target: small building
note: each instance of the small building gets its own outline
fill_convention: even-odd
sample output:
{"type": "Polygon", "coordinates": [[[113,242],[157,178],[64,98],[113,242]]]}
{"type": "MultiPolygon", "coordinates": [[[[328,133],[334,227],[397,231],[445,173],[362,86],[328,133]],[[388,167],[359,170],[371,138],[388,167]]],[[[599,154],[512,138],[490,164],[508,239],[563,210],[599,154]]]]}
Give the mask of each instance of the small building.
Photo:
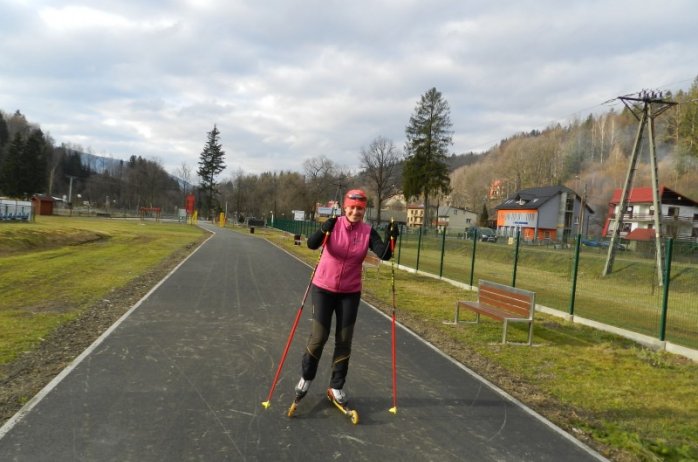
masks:
{"type": "Polygon", "coordinates": [[[448,206],[439,206],[437,214],[437,228],[441,231],[446,229],[449,234],[459,235],[460,234],[465,235],[468,229],[477,225],[478,214],[464,208],[448,206]]]}
{"type": "Polygon", "coordinates": [[[407,226],[410,228],[417,228],[422,226],[424,221],[424,204],[407,204],[407,226]]]}
{"type": "Polygon", "coordinates": [[[580,233],[586,234],[588,229],[588,215],[595,212],[586,204],[582,204],[582,198],[572,190],[562,185],[521,189],[495,208],[496,214],[497,236],[512,237],[520,230],[522,238],[526,241],[536,242],[545,241],[560,241],[565,242],[580,233]]]}
{"type": "MultiPolygon", "coordinates": [[[[661,210],[660,219],[660,235],[686,239],[691,238],[698,239],[698,203],[667,187],[661,185],[658,198],[661,210]]],[[[628,196],[628,203],[623,216],[623,225],[619,235],[625,239],[642,241],[654,238],[655,214],[652,191],[651,187],[632,188],[628,196]]],[[[602,236],[611,236],[623,189],[616,189],[609,204],[609,212],[602,232],[602,236]]]]}
{"type": "Polygon", "coordinates": [[[53,215],[54,205],[55,201],[53,197],[45,195],[34,195],[31,200],[33,209],[36,215],[53,215]]]}
{"type": "Polygon", "coordinates": [[[6,198],[0,198],[0,221],[28,221],[33,220],[32,202],[28,201],[6,198]]]}

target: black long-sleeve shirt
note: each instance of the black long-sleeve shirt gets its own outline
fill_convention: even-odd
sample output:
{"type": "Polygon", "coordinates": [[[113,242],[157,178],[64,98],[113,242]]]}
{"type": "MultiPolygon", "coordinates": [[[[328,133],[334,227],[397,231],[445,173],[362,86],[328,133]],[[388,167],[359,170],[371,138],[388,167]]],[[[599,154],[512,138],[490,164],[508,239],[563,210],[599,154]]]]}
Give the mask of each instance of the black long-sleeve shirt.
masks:
{"type": "MultiPolygon", "coordinates": [[[[369,238],[369,249],[374,252],[377,256],[383,260],[389,260],[392,256],[392,252],[390,248],[390,240],[386,230],[386,240],[381,239],[381,238],[376,230],[372,228],[369,238]]],[[[316,249],[320,247],[324,239],[324,232],[320,229],[309,236],[307,240],[307,246],[311,249],[316,249]]]]}

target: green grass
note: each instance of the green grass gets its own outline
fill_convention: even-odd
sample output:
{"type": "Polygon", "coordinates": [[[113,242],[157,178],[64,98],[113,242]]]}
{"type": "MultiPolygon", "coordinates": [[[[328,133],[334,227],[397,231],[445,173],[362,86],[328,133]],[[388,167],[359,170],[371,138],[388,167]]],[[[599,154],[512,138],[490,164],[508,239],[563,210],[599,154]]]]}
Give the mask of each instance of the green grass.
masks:
{"type": "Polygon", "coordinates": [[[59,325],[76,317],[87,307],[104,298],[112,291],[154,268],[175,252],[200,240],[202,233],[200,228],[177,224],[101,219],[48,217],[40,216],[35,223],[8,224],[0,226],[0,291],[3,295],[0,307],[0,365],[11,361],[24,351],[32,348],[59,325]]]}
{"type": "MultiPolygon", "coordinates": [[[[455,300],[460,299],[476,299],[475,293],[458,289],[448,283],[397,270],[396,276],[398,320],[447,353],[492,381],[574,435],[592,440],[592,445],[614,460],[667,461],[698,460],[698,364],[679,356],[648,350],[624,338],[567,322],[555,317],[537,314],[533,347],[501,344],[502,324],[485,319],[480,325],[461,324],[456,327],[445,325],[443,320],[453,320],[455,300]]],[[[364,282],[364,297],[386,312],[391,310],[390,265],[383,265],[379,271],[369,269],[364,282]]],[[[504,272],[511,277],[511,267],[505,254],[510,248],[502,245],[484,246],[493,257],[491,261],[480,255],[476,272],[494,275],[504,272]]],[[[278,232],[261,230],[257,234],[294,253],[313,265],[317,260],[317,252],[293,245],[291,239],[278,232]]],[[[521,277],[522,286],[533,285],[540,291],[548,288],[543,285],[535,285],[534,280],[551,276],[550,259],[543,264],[527,266],[521,277]]],[[[420,255],[420,271],[423,263],[438,274],[440,259],[427,254],[420,255]]],[[[526,342],[526,329],[515,326],[510,329],[511,341],[526,342]]],[[[548,252],[558,265],[566,263],[568,256],[553,251],[548,252]]],[[[585,303],[603,311],[605,301],[590,297],[585,303]]],[[[554,284],[564,285],[565,275],[561,274],[554,284]]],[[[595,270],[594,261],[590,258],[587,270],[595,270]]],[[[613,281],[608,281],[601,291],[613,286],[613,281]]],[[[461,256],[466,255],[466,248],[460,248],[461,256]]],[[[462,311],[461,320],[469,315],[462,311]]]]}

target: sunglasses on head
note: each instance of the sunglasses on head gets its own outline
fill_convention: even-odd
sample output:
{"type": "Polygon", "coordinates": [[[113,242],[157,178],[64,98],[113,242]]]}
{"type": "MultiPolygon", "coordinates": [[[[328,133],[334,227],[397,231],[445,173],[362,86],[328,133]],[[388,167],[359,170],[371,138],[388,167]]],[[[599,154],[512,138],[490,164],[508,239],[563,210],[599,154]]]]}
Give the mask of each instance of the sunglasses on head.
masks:
{"type": "Polygon", "coordinates": [[[352,194],[347,196],[348,199],[361,201],[365,202],[367,200],[366,197],[363,196],[358,194],[352,194]]]}

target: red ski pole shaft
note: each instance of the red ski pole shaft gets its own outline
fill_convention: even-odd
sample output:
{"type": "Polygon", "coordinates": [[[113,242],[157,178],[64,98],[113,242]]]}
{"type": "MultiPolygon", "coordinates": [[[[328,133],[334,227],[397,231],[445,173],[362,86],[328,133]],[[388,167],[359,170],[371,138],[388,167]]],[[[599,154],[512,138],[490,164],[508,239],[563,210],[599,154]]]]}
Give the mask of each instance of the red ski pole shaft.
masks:
{"type": "Polygon", "coordinates": [[[302,314],[303,309],[309,293],[311,285],[326,243],[329,236],[329,232],[327,232],[324,237],[318,261],[313,269],[300,306],[297,312],[290,332],[287,340],[278,366],[271,386],[266,401],[262,402],[263,407],[268,408],[275,389],[293,339],[302,314]]]}

